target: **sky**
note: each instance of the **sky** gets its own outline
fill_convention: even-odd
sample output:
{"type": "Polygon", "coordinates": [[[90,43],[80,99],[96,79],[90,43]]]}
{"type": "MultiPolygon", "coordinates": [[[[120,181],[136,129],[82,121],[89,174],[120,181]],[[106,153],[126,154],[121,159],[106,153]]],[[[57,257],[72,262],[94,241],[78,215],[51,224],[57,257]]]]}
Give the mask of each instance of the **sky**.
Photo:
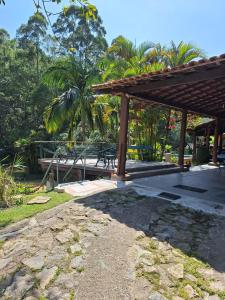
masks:
{"type": "MultiPolygon", "coordinates": [[[[146,41],[159,42],[163,45],[168,45],[171,40],[177,42],[181,41],[190,42],[204,50],[207,56],[213,56],[225,53],[225,35],[224,31],[225,25],[225,0],[129,0],[90,0],[90,2],[96,6],[102,19],[107,32],[107,39],[109,43],[119,35],[123,35],[137,44],[146,41]]],[[[6,0],[6,6],[0,6],[0,28],[4,28],[9,32],[12,37],[15,36],[16,30],[21,24],[26,22],[28,18],[34,11],[33,0],[6,0]]],[[[61,9],[51,5],[50,10],[61,9]]],[[[69,3],[65,0],[63,6],[69,3]]]]}

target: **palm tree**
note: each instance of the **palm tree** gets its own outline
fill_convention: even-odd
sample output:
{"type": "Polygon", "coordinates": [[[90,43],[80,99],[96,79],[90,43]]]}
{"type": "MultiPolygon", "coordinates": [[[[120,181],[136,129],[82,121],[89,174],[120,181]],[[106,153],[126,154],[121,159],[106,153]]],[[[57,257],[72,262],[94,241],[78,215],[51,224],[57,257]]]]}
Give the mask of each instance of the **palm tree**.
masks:
{"type": "Polygon", "coordinates": [[[113,40],[111,47],[108,48],[106,55],[101,62],[101,65],[104,70],[103,75],[103,80],[107,80],[112,79],[124,77],[136,75],[148,72],[156,71],[162,69],[165,63],[154,60],[150,54],[155,45],[151,42],[146,41],[137,46],[123,36],[120,36],[113,40]]]}
{"type": "Polygon", "coordinates": [[[205,58],[205,55],[203,51],[199,48],[190,43],[184,43],[182,40],[177,46],[174,41],[171,41],[170,47],[166,48],[162,53],[162,55],[166,65],[170,67],[175,67],[179,65],[186,64],[195,59],[201,58],[205,58]]]}
{"type": "MultiPolygon", "coordinates": [[[[205,55],[203,51],[199,48],[190,43],[184,43],[182,40],[177,46],[174,41],[171,41],[170,46],[166,48],[167,47],[163,47],[161,53],[162,58],[164,61],[166,66],[171,68],[174,67],[191,62],[192,60],[200,58],[205,58],[205,55]]],[[[166,121],[166,129],[164,142],[162,146],[161,157],[162,158],[165,150],[169,135],[169,127],[172,110],[168,109],[166,121]]]]}
{"type": "MultiPolygon", "coordinates": [[[[163,46],[159,44],[154,44],[150,42],[145,42],[137,46],[126,38],[119,36],[113,41],[111,46],[107,51],[106,57],[102,60],[103,76],[103,80],[115,79],[160,70],[166,67],[174,67],[181,64],[185,64],[195,59],[204,57],[204,52],[190,43],[181,42],[177,45],[172,41],[169,47],[163,46]]],[[[147,117],[144,111],[137,116],[137,111],[133,111],[133,116],[136,121],[135,125],[133,125],[133,132],[135,140],[140,139],[138,128],[146,132],[141,140],[144,141],[154,143],[159,140],[160,135],[155,128],[155,124],[159,124],[159,119],[165,123],[166,129],[163,135],[164,135],[163,144],[160,139],[161,149],[161,156],[163,156],[169,133],[168,127],[169,121],[170,123],[171,110],[161,109],[155,110],[153,115],[150,113],[153,109],[145,110],[147,113],[147,117]]]]}
{"type": "Polygon", "coordinates": [[[85,66],[83,62],[71,56],[70,58],[62,59],[58,61],[44,74],[43,81],[51,88],[53,88],[57,91],[64,91],[60,96],[54,98],[46,110],[44,115],[44,119],[47,130],[51,133],[57,132],[66,124],[68,124],[68,139],[73,139],[74,130],[80,123],[83,131],[83,139],[85,136],[85,129],[87,125],[91,128],[93,128],[93,120],[91,106],[93,99],[93,95],[90,88],[96,76],[96,69],[85,66]]]}
{"type": "Polygon", "coordinates": [[[100,132],[102,136],[106,137],[106,139],[109,135],[113,141],[117,141],[118,136],[119,116],[120,98],[116,96],[102,95],[96,97],[93,107],[94,122],[96,127],[100,132]]]}

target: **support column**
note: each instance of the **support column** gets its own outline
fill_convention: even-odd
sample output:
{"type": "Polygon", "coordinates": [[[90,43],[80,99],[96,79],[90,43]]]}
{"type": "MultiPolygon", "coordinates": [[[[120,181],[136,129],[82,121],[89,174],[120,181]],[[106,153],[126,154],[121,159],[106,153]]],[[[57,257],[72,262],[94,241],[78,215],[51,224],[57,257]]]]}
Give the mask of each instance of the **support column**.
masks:
{"type": "Polygon", "coordinates": [[[219,122],[218,118],[216,118],[215,123],[214,138],[213,156],[213,163],[216,164],[217,164],[217,159],[218,143],[218,138],[219,126],[219,122]]]}
{"type": "Polygon", "coordinates": [[[117,175],[123,177],[125,176],[126,161],[127,147],[127,135],[128,131],[129,113],[129,100],[124,93],[121,97],[120,117],[120,126],[119,139],[119,143],[118,162],[117,175]]]}
{"type": "Polygon", "coordinates": [[[206,147],[209,151],[210,143],[210,132],[211,128],[209,127],[207,127],[206,141],[206,147]]]}
{"type": "Polygon", "coordinates": [[[197,146],[196,133],[194,130],[193,137],[193,150],[192,161],[195,162],[196,162],[197,148],[197,146]]]}
{"type": "Polygon", "coordinates": [[[219,150],[221,153],[223,146],[223,136],[222,132],[219,136],[219,150]]]}
{"type": "Polygon", "coordinates": [[[185,139],[187,123],[187,112],[188,111],[184,110],[182,112],[181,126],[180,135],[180,141],[179,154],[179,158],[178,163],[183,169],[184,165],[184,155],[185,143],[185,139]]]}

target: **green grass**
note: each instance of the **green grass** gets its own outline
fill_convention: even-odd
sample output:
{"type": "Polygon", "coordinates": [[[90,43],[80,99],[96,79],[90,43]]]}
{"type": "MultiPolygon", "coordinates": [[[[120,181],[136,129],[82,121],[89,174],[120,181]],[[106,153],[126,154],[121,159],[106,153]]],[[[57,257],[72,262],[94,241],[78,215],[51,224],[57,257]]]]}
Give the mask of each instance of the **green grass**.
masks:
{"type": "Polygon", "coordinates": [[[81,256],[82,255],[82,251],[80,250],[81,251],[76,251],[74,254],[74,256],[81,256]]]}
{"type": "Polygon", "coordinates": [[[0,249],[1,249],[4,243],[4,241],[2,240],[0,240],[0,249]]]}
{"type": "Polygon", "coordinates": [[[70,200],[75,197],[65,193],[47,192],[49,193],[43,192],[38,192],[31,195],[28,195],[24,196],[24,204],[17,206],[11,207],[6,209],[0,210],[0,228],[21,220],[32,216],[40,212],[47,210],[56,206],[64,203],[70,200]],[[35,197],[36,196],[48,196],[52,198],[47,203],[43,204],[39,204],[27,205],[26,202],[31,199],[35,197]]]}
{"type": "Polygon", "coordinates": [[[80,267],[76,269],[78,273],[80,273],[84,272],[84,267],[80,267]]]}
{"type": "Polygon", "coordinates": [[[160,288],[160,275],[159,273],[155,271],[149,272],[144,271],[143,269],[139,268],[137,271],[137,277],[143,277],[147,279],[153,286],[156,290],[160,288]]]}
{"type": "Polygon", "coordinates": [[[72,289],[70,292],[70,296],[69,300],[75,300],[75,293],[72,289]]]}

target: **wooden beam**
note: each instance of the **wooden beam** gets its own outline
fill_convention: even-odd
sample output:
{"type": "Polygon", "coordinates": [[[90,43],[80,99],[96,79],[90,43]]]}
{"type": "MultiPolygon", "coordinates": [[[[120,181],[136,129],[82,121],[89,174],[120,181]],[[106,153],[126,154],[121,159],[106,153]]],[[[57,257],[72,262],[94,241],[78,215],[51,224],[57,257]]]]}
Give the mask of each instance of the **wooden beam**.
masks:
{"type": "Polygon", "coordinates": [[[129,100],[128,98],[124,93],[121,97],[120,117],[120,124],[119,141],[119,145],[118,162],[117,175],[123,177],[125,176],[126,163],[127,143],[128,124],[129,120],[129,100]]]}
{"type": "Polygon", "coordinates": [[[217,159],[218,143],[218,138],[219,126],[219,122],[218,118],[216,118],[216,122],[214,132],[214,140],[213,155],[213,163],[216,164],[217,164],[217,159]]]}
{"type": "MultiPolygon", "coordinates": [[[[223,145],[223,135],[221,132],[219,135],[219,151],[222,151],[223,145]]],[[[219,129],[219,131],[220,131],[220,130],[219,129]]]]}
{"type": "Polygon", "coordinates": [[[180,141],[179,154],[179,158],[178,163],[183,169],[184,165],[184,157],[185,143],[185,139],[187,124],[187,112],[188,111],[184,110],[182,112],[181,126],[180,135],[180,141]]]}
{"type": "MultiPolygon", "coordinates": [[[[161,104],[174,109],[179,110],[186,110],[195,114],[197,114],[211,117],[215,117],[215,115],[214,114],[210,114],[202,109],[195,109],[194,105],[190,106],[187,104],[188,105],[183,105],[182,102],[178,103],[179,102],[173,103],[173,101],[169,101],[166,99],[165,98],[148,95],[147,96],[142,94],[138,95],[131,94],[133,95],[130,95],[134,97],[136,96],[140,99],[143,99],[143,101],[149,101],[161,104]]],[[[204,108],[204,105],[203,106],[204,108]]]]}

